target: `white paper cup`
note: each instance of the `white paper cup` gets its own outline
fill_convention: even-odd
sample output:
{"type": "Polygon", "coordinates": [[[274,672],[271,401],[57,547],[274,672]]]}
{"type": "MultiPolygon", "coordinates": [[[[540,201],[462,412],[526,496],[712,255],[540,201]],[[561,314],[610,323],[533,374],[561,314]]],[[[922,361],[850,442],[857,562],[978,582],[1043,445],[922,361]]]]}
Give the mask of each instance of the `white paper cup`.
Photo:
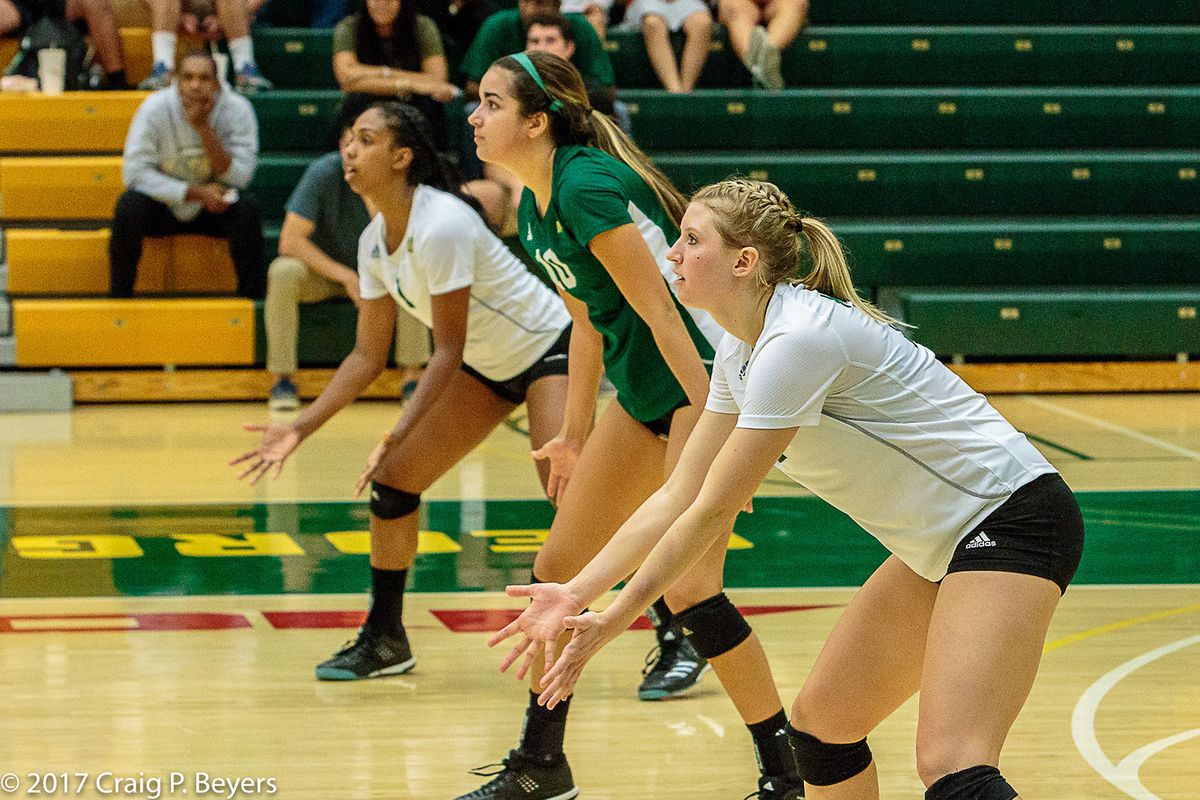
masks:
{"type": "Polygon", "coordinates": [[[48,95],[57,95],[62,93],[64,89],[65,73],[65,50],[60,48],[42,48],[38,53],[38,73],[41,91],[48,95]]]}

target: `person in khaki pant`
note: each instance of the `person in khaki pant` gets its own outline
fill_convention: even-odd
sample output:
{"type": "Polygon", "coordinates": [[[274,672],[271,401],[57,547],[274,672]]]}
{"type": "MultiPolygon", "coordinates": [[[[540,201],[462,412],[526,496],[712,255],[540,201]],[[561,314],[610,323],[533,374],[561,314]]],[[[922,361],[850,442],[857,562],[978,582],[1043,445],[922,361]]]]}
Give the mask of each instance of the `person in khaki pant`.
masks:
{"type": "MultiPolygon", "coordinates": [[[[339,152],[328,153],[311,163],[289,198],[279,244],[279,256],[270,264],[264,312],[267,343],[267,369],[276,377],[268,405],[272,411],[294,411],[300,403],[292,378],[297,369],[299,305],[347,296],[359,305],[359,279],[355,268],[359,236],[371,220],[366,205],[345,183],[342,159],[347,132],[355,117],[352,109],[344,112],[339,152]]],[[[402,385],[410,392],[430,354],[429,331],[411,315],[402,312],[397,314],[395,362],[403,370],[402,385]]]]}

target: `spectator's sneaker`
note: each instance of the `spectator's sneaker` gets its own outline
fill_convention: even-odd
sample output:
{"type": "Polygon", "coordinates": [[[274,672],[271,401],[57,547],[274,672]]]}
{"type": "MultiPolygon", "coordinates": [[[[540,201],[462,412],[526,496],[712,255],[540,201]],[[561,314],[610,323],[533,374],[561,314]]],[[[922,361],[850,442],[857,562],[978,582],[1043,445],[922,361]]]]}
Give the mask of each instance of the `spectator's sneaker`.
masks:
{"type": "Polygon", "coordinates": [[[286,377],[282,377],[277,380],[271,391],[268,403],[269,410],[275,412],[285,412],[298,410],[300,404],[296,388],[292,381],[286,377]]]}
{"type": "Polygon", "coordinates": [[[174,77],[173,73],[169,66],[161,62],[155,62],[149,75],[138,84],[138,89],[146,91],[157,91],[168,87],[172,85],[174,77]]]}
{"type": "Polygon", "coordinates": [[[415,666],[415,658],[412,654],[406,635],[402,631],[400,637],[396,638],[372,632],[364,626],[359,630],[357,639],[348,643],[331,658],[317,666],[315,672],[317,679],[328,681],[347,681],[407,673],[415,666]]]}
{"type": "Polygon", "coordinates": [[[245,94],[252,94],[262,91],[272,90],[274,86],[261,72],[255,63],[248,63],[236,72],[236,91],[245,94]]]}
{"type": "Polygon", "coordinates": [[[646,666],[643,671],[644,679],[638,689],[638,697],[642,700],[660,700],[679,695],[694,686],[703,674],[711,669],[711,665],[695,651],[690,642],[677,630],[668,631],[646,658],[646,666]]]}
{"type": "Polygon", "coordinates": [[[783,90],[785,86],[781,70],[781,51],[765,35],[760,54],[760,67],[761,81],[763,88],[770,90],[783,90]]]}
{"type": "Polygon", "coordinates": [[[759,787],[757,791],[747,796],[744,800],[801,800],[805,797],[803,783],[796,778],[765,776],[759,779],[759,787]]]}
{"type": "Polygon", "coordinates": [[[756,25],[751,31],[747,50],[744,60],[744,64],[750,72],[755,86],[765,87],[765,79],[763,69],[763,54],[768,41],[766,28],[756,25]]]}
{"type": "Polygon", "coordinates": [[[579,791],[575,784],[565,756],[560,756],[556,761],[548,762],[531,758],[515,748],[501,763],[470,770],[472,774],[494,778],[477,790],[461,796],[455,800],[569,800],[578,796],[579,791]]]}

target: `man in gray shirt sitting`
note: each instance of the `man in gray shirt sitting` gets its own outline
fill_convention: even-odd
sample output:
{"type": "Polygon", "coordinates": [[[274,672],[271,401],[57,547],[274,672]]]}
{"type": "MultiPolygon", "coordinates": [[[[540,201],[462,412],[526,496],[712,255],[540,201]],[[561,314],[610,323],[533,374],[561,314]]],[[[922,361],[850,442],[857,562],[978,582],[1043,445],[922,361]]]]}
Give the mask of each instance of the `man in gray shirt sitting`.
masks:
{"type": "Polygon", "coordinates": [[[257,164],[258,146],[257,121],[249,101],[220,84],[213,56],[203,51],[185,55],[179,62],[177,85],[152,93],[137,109],[124,145],[123,176],[127,189],[118,199],[112,223],[109,248],[112,297],[131,297],[144,238],[194,233],[228,240],[237,280],[237,294],[257,299],[264,295],[263,240],[260,209],[243,191],[250,182],[257,164]]]}

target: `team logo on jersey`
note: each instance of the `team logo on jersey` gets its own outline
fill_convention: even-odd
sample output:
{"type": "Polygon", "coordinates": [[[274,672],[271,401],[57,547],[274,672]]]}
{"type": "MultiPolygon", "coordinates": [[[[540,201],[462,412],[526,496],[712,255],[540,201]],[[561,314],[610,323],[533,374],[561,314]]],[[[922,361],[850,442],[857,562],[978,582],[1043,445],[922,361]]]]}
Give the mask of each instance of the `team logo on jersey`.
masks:
{"type": "Polygon", "coordinates": [[[531,224],[527,224],[527,230],[526,241],[533,241],[533,237],[531,224]]]}
{"type": "Polygon", "coordinates": [[[370,257],[374,259],[377,259],[382,257],[381,249],[377,243],[373,246],[370,257]]]}
{"type": "Polygon", "coordinates": [[[563,227],[561,223],[561,222],[556,220],[556,232],[561,235],[564,231],[563,227]]]}
{"type": "Polygon", "coordinates": [[[414,253],[414,243],[412,237],[409,237],[406,241],[407,251],[410,255],[414,253]]]}
{"type": "Polygon", "coordinates": [[[745,360],[747,361],[743,361],[738,374],[739,379],[744,379],[746,375],[748,368],[749,360],[745,360]]]}

